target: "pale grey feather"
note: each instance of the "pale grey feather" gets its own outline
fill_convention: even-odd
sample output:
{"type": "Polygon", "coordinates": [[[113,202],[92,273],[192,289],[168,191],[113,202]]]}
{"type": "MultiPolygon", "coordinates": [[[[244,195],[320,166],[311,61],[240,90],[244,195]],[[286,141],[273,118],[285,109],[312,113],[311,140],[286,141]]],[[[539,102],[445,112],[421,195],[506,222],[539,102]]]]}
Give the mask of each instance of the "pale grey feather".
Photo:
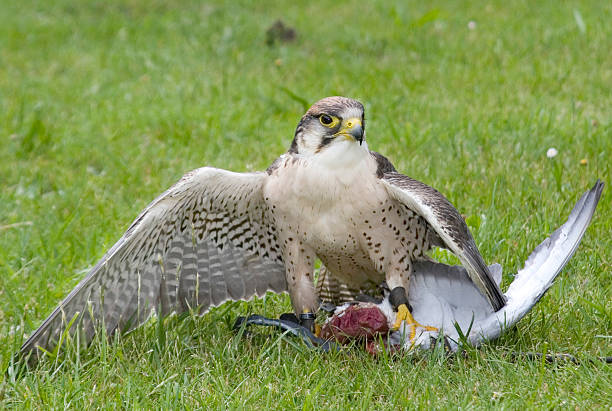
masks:
{"type": "Polygon", "coordinates": [[[592,218],[602,193],[604,183],[598,180],[590,190],[582,195],[574,207],[566,222],[539,245],[535,249],[527,259],[523,268],[519,270],[507,291],[508,303],[501,311],[493,313],[484,320],[473,326],[468,339],[475,345],[482,341],[497,338],[503,330],[513,325],[526,315],[552,285],[557,276],[575,252],[592,218]]]}
{"type": "Polygon", "coordinates": [[[116,331],[133,328],[147,319],[153,311],[161,310],[161,315],[195,309],[201,313],[228,300],[249,299],[255,295],[261,296],[269,290],[276,292],[286,291],[285,268],[277,241],[274,226],[270,224],[269,212],[263,198],[262,186],[267,173],[237,173],[211,168],[201,168],[188,173],[176,184],[151,203],[132,224],[127,231],[22,346],[20,354],[25,355],[35,350],[33,360],[39,355],[38,346],[48,350],[53,349],[69,321],[76,316],[77,322],[71,327],[70,332],[80,331],[87,343],[103,323],[108,335],[116,331]]]}

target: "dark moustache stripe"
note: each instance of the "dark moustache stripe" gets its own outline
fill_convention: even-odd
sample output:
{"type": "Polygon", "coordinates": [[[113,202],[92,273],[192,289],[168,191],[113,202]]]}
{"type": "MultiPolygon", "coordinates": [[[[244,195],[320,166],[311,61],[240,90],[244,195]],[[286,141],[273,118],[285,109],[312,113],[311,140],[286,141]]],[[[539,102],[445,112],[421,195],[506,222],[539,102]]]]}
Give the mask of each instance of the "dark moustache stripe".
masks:
{"type": "Polygon", "coordinates": [[[316,153],[318,153],[325,147],[331,143],[335,138],[335,137],[331,136],[333,137],[327,137],[323,138],[316,151],[316,153]]]}

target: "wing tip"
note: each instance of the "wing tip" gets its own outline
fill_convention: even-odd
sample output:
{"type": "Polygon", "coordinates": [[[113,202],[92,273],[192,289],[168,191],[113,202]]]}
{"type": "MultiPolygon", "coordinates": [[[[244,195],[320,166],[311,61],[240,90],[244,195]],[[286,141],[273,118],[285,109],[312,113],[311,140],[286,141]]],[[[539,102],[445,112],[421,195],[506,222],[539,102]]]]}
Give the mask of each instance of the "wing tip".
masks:
{"type": "Polygon", "coordinates": [[[484,294],[494,311],[495,312],[499,311],[506,305],[507,299],[503,293],[500,288],[495,282],[491,273],[488,267],[486,267],[486,271],[479,276],[481,280],[484,290],[484,294]]]}
{"type": "Polygon", "coordinates": [[[493,308],[495,312],[499,311],[505,306],[507,302],[507,298],[501,292],[497,286],[496,289],[495,287],[496,291],[491,297],[493,297],[489,299],[493,308]]]}
{"type": "Polygon", "coordinates": [[[598,202],[602,194],[605,183],[598,178],[594,185],[593,186],[590,191],[595,193],[596,202],[598,202]]]}

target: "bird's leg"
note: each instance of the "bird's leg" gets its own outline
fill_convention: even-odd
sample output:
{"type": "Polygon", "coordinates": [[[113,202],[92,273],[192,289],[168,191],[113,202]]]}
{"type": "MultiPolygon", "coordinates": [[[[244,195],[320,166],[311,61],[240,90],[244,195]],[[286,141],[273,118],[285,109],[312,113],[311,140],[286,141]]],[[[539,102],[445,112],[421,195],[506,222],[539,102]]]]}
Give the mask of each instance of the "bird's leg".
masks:
{"type": "Polygon", "coordinates": [[[319,304],[318,299],[314,285],[314,268],[315,254],[299,241],[289,237],[285,247],[286,277],[292,304],[295,313],[303,326],[315,332],[315,322],[316,310],[319,304]]]}
{"type": "MultiPolygon", "coordinates": [[[[409,303],[407,293],[410,275],[412,272],[412,262],[403,254],[402,257],[397,258],[389,272],[386,280],[388,285],[391,290],[389,297],[390,302],[397,313],[395,322],[392,329],[396,331],[400,329],[403,320],[410,328],[410,340],[413,341],[416,336],[416,330],[418,326],[428,331],[439,331],[435,327],[420,325],[413,317],[411,313],[412,308],[409,303]]],[[[402,255],[399,253],[394,253],[394,256],[402,255]]]]}

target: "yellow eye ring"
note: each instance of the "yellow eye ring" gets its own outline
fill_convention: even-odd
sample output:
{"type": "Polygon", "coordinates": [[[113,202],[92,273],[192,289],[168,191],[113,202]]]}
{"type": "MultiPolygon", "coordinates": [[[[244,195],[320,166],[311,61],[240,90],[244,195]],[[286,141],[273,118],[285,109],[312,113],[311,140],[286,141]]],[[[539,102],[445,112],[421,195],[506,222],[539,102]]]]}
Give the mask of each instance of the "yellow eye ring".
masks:
{"type": "Polygon", "coordinates": [[[337,117],[328,115],[329,114],[322,114],[319,118],[321,124],[326,127],[331,128],[335,127],[339,122],[339,120],[337,117]]]}

